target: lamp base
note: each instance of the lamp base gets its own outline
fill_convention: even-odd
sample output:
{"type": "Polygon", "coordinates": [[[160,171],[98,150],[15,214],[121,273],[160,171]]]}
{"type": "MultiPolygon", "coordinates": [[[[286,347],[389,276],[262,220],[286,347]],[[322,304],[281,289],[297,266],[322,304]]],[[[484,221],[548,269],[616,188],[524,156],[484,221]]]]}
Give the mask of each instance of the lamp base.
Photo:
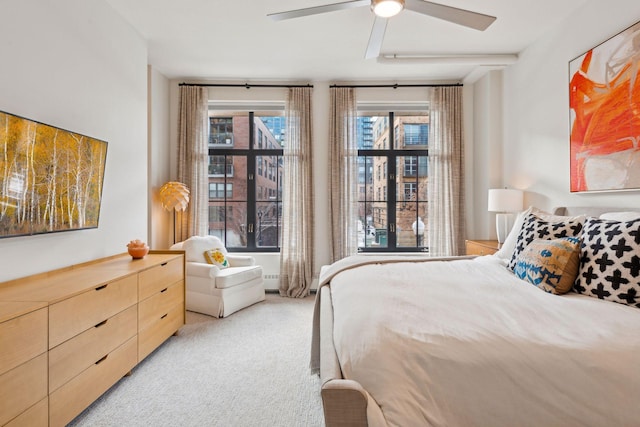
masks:
{"type": "Polygon", "coordinates": [[[505,240],[511,229],[513,225],[512,223],[513,215],[508,213],[496,213],[496,230],[498,243],[500,244],[504,243],[505,240]]]}

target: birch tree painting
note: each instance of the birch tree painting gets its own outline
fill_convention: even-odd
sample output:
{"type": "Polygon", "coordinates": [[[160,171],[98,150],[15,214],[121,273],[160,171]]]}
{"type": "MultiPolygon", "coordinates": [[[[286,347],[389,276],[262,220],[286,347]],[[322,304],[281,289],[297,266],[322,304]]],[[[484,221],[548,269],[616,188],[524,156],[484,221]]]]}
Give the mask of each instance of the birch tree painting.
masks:
{"type": "Polygon", "coordinates": [[[98,222],[107,148],[106,142],[6,113],[0,111],[0,237],[36,234],[98,227],[98,222]]]}

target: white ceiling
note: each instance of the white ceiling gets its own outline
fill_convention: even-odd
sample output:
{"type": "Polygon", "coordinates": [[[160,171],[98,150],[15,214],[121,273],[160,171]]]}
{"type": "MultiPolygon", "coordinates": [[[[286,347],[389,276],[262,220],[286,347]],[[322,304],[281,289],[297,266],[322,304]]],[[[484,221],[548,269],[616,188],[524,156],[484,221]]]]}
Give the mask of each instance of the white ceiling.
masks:
{"type": "MultiPolygon", "coordinates": [[[[266,81],[327,81],[340,82],[357,81],[464,80],[480,74],[484,68],[473,64],[381,63],[374,59],[365,60],[364,55],[374,18],[368,6],[277,22],[267,18],[266,14],[339,2],[337,0],[105,0],[148,41],[149,64],[169,78],[217,80],[266,81]]],[[[484,32],[478,31],[409,11],[405,11],[389,20],[381,54],[456,55],[475,55],[517,54],[567,17],[588,0],[435,0],[443,4],[495,16],[497,20],[484,32]]]]}

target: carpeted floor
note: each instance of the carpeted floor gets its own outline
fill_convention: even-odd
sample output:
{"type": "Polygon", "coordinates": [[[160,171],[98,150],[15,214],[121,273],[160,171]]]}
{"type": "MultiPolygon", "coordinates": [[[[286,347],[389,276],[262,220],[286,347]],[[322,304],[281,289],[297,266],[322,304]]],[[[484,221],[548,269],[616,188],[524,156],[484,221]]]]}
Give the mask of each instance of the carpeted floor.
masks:
{"type": "Polygon", "coordinates": [[[221,320],[187,311],[187,323],[176,336],[172,337],[134,369],[132,375],[121,380],[72,422],[71,426],[223,426],[227,427],[264,426],[302,427],[323,425],[319,378],[308,371],[314,296],[301,299],[284,298],[268,293],[266,301],[247,308],[221,320]]]}

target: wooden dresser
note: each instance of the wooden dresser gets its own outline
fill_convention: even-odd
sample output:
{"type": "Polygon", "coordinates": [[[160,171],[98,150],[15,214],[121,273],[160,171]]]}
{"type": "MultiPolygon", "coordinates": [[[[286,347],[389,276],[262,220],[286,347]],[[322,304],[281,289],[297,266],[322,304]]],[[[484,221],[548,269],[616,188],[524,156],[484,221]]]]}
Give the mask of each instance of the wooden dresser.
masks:
{"type": "Polygon", "coordinates": [[[184,253],[180,251],[153,251],[141,260],[133,260],[127,253],[0,284],[0,409],[0,426],[64,426],[74,418],[181,327],[185,321],[185,268],[184,253]]]}

